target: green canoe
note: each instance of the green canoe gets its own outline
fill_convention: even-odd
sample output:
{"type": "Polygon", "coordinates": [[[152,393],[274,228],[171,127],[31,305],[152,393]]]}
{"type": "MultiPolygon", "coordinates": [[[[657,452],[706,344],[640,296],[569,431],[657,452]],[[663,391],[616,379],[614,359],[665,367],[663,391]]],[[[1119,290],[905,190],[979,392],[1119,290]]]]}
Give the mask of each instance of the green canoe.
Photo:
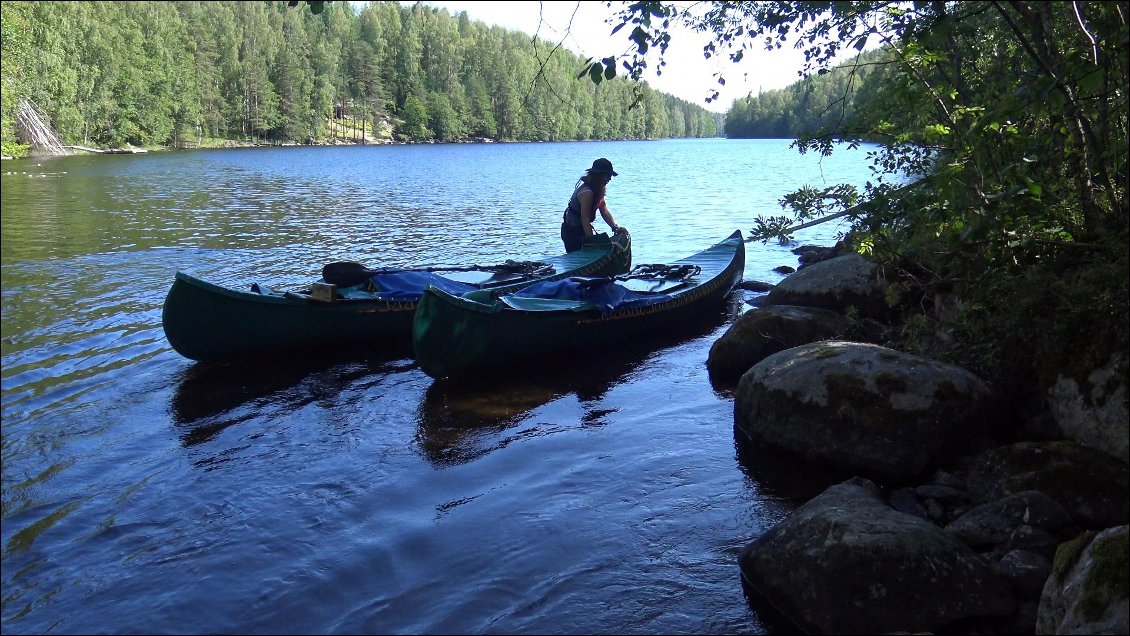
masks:
{"type": "Polygon", "coordinates": [[[456,292],[472,291],[491,295],[512,291],[538,282],[578,276],[606,276],[627,272],[631,264],[631,239],[627,234],[619,233],[611,237],[601,233],[587,240],[582,250],[541,259],[536,269],[523,273],[468,268],[441,276],[429,270],[362,270],[375,276],[348,287],[326,285],[324,279],[306,290],[283,292],[252,284],[250,291],[239,291],[207,282],[178,271],[163,306],[162,321],[165,336],[175,351],[188,358],[200,361],[224,361],[247,357],[315,351],[358,351],[372,354],[372,347],[398,339],[406,346],[410,343],[413,315],[425,286],[438,285],[456,292]]]}
{"type": "Polygon", "coordinates": [[[455,296],[433,286],[426,289],[417,309],[413,326],[413,349],[418,365],[433,378],[465,376],[479,369],[517,367],[524,363],[544,363],[582,350],[591,351],[680,327],[697,315],[719,305],[742,278],[745,258],[744,243],[740,230],[721,242],[699,253],[667,265],[641,265],[625,276],[598,278],[573,277],[553,282],[540,283],[503,295],[475,292],[455,296]]]}

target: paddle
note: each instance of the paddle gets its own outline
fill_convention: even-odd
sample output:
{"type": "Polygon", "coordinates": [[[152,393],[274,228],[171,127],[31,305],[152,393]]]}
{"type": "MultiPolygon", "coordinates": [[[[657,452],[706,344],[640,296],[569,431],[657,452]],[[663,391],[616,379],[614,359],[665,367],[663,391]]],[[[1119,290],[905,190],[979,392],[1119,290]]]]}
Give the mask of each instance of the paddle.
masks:
{"type": "MultiPolygon", "coordinates": [[[[342,287],[348,287],[362,284],[375,275],[403,270],[399,268],[385,269],[370,269],[358,262],[341,261],[326,264],[322,271],[322,279],[326,282],[342,287]]],[[[554,273],[554,268],[546,263],[531,261],[516,261],[508,259],[505,263],[497,265],[475,265],[464,267],[424,267],[412,268],[413,271],[440,272],[479,271],[518,274],[528,276],[544,276],[554,273]]]]}
{"type": "Polygon", "coordinates": [[[358,262],[343,261],[327,263],[322,270],[322,278],[325,282],[342,287],[349,287],[361,284],[370,279],[375,275],[388,270],[372,270],[358,262]]]}

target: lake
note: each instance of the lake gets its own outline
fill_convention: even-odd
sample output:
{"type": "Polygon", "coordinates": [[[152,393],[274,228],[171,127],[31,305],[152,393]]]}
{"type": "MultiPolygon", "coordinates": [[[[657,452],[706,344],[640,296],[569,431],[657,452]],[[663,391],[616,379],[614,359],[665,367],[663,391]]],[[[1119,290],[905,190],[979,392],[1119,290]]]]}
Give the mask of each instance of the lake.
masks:
{"type": "MultiPolygon", "coordinates": [[[[410,344],[381,351],[283,356],[283,362],[199,365],[174,353],[161,329],[161,306],[177,270],[240,289],[257,282],[284,289],[313,281],[326,261],[355,260],[371,265],[436,266],[537,259],[560,251],[560,215],[578,177],[598,157],[610,158],[619,174],[609,186],[608,201],[615,218],[633,233],[633,263],[664,263],[695,253],[740,228],[747,236],[756,215],[781,215],[777,199],[804,184],[864,183],[870,176],[863,148],[826,157],[796,154],[785,140],[668,140],[664,141],[264,148],[6,160],[2,177],[2,624],[4,633],[774,633],[782,630],[745,597],[736,558],[742,548],[784,518],[817,487],[795,467],[751,455],[734,434],[732,393],[709,383],[705,363],[710,346],[757,294],[741,290],[700,322],[609,351],[591,351],[532,372],[494,375],[459,385],[436,384],[413,364],[410,344]]],[[[747,243],[746,279],[777,283],[776,266],[798,266],[792,249],[803,243],[832,246],[841,227],[828,223],[800,231],[791,245],[747,243]]]]}

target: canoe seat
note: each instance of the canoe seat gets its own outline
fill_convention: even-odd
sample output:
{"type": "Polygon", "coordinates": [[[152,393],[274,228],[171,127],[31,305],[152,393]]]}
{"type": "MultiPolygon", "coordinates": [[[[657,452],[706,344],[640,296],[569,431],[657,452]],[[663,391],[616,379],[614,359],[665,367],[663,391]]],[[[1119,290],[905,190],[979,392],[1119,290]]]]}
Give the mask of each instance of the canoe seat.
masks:
{"type": "MultiPolygon", "coordinates": [[[[603,314],[607,315],[618,309],[626,309],[661,303],[669,300],[670,296],[664,293],[643,293],[633,292],[612,278],[573,277],[568,279],[537,283],[512,295],[523,303],[530,300],[545,301],[549,300],[561,303],[580,303],[600,310],[603,314]]],[[[544,311],[552,309],[539,309],[540,305],[533,303],[534,311],[544,311]]],[[[515,308],[526,309],[525,305],[511,305],[515,308]]],[[[568,306],[563,306],[559,309],[573,309],[568,306]]]]}
{"type": "Polygon", "coordinates": [[[523,311],[584,311],[596,308],[593,304],[579,300],[544,298],[525,297],[510,295],[504,295],[498,299],[511,308],[523,311]]]}
{"type": "Polygon", "coordinates": [[[375,294],[364,286],[359,285],[354,287],[339,288],[338,293],[341,298],[349,300],[373,300],[375,295],[375,294]]]}
{"type": "Polygon", "coordinates": [[[474,271],[445,273],[444,277],[458,282],[479,287],[492,287],[524,280],[530,277],[520,273],[508,272],[496,272],[482,271],[474,271]]]}

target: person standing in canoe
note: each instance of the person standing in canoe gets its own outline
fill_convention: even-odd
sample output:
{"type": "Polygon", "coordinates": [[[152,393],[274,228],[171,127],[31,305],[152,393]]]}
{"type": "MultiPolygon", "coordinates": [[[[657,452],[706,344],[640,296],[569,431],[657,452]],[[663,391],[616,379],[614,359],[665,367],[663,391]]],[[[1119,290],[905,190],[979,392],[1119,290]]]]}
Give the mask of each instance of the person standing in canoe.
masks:
{"type": "Polygon", "coordinates": [[[621,232],[627,233],[627,229],[617,224],[608,207],[605,196],[607,186],[613,176],[617,176],[610,161],[605,158],[598,158],[579,180],[565,210],[561,227],[561,236],[567,253],[581,249],[585,238],[594,234],[593,224],[597,209],[614,233],[621,232]]]}

